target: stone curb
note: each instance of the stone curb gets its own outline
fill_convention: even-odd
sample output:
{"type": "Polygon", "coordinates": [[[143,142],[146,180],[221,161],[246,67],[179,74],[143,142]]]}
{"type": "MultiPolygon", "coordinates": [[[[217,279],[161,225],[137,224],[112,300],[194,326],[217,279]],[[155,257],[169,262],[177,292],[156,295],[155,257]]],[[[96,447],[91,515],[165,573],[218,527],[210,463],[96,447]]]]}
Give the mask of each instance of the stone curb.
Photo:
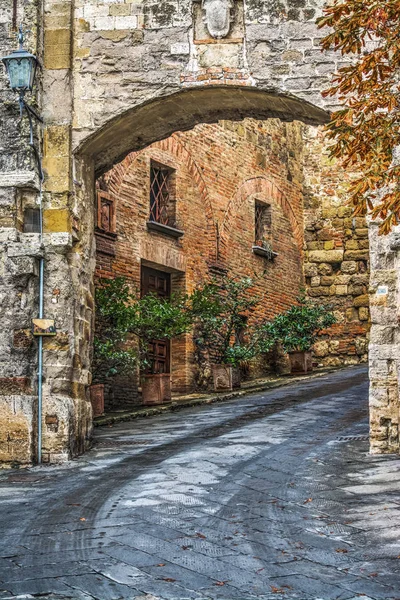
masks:
{"type": "Polygon", "coordinates": [[[286,376],[273,381],[269,381],[243,389],[225,394],[223,393],[206,396],[173,402],[169,404],[152,407],[134,409],[130,412],[121,413],[121,415],[98,417],[93,422],[94,427],[98,427],[105,426],[117,423],[131,421],[140,418],[146,418],[161,414],[165,412],[174,412],[185,408],[211,404],[219,402],[224,402],[243,397],[254,393],[286,386],[303,381],[312,380],[337,371],[344,370],[349,367],[337,368],[325,369],[311,374],[294,377],[286,376]]]}

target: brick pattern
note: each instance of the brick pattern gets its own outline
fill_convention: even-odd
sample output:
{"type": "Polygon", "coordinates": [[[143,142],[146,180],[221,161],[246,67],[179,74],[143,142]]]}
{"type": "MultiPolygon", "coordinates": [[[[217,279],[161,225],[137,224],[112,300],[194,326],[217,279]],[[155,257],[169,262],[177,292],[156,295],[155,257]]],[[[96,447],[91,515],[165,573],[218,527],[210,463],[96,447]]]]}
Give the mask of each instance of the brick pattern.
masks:
{"type": "MultiPolygon", "coordinates": [[[[207,280],[216,267],[237,276],[260,276],[254,288],[266,298],[252,318],[270,317],[294,303],[302,282],[302,195],[299,183],[287,180],[287,167],[281,157],[288,151],[285,147],[287,137],[291,138],[294,147],[298,125],[286,126],[278,122],[258,122],[249,119],[242,124],[223,122],[217,125],[200,125],[187,133],[178,133],[139,152],[130,154],[100,181],[102,188],[106,187],[116,206],[117,238],[113,240],[97,233],[97,277],[126,276],[139,289],[141,262],[173,271],[172,289],[191,292],[195,286],[207,280]],[[175,169],[177,227],[185,233],[178,241],[146,229],[149,210],[150,168],[151,160],[175,169]],[[272,241],[279,256],[274,263],[253,254],[256,198],[272,205],[272,241]],[[271,151],[272,137],[281,145],[279,158],[271,151]]],[[[171,343],[173,389],[176,393],[193,389],[197,375],[192,337],[187,335],[171,343]]],[[[113,403],[137,402],[137,381],[124,379],[113,386],[113,403]]],[[[302,146],[297,144],[295,160],[301,161],[302,146]]]]}

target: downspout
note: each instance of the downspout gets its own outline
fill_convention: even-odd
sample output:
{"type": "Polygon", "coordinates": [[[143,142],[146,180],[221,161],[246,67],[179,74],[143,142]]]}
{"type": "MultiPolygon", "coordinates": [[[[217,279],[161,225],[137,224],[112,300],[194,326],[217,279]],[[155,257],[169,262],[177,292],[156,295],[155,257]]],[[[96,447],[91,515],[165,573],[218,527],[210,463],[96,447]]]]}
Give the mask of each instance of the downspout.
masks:
{"type": "MultiPolygon", "coordinates": [[[[39,182],[39,234],[40,244],[43,250],[43,188],[44,176],[40,151],[36,147],[34,143],[33,128],[33,116],[39,123],[43,123],[42,119],[30,106],[26,104],[22,95],[20,95],[20,102],[21,116],[25,108],[29,120],[30,132],[30,140],[29,144],[34,152],[38,168],[39,182]]],[[[39,336],[38,345],[38,372],[37,376],[38,386],[38,420],[37,425],[38,429],[37,450],[37,461],[40,465],[42,461],[42,417],[43,395],[43,336],[39,336]]],[[[44,276],[45,258],[42,256],[39,263],[39,319],[44,319],[44,276]]]]}
{"type": "MultiPolygon", "coordinates": [[[[40,336],[38,343],[38,430],[37,453],[37,461],[39,465],[42,461],[42,415],[43,393],[43,336],[40,336]]],[[[39,318],[43,320],[44,314],[44,272],[45,260],[43,256],[40,258],[39,271],[39,318]]],[[[42,246],[43,240],[43,217],[42,194],[42,185],[43,181],[41,177],[40,182],[40,188],[39,199],[40,203],[39,207],[40,213],[40,241],[42,246]]]]}

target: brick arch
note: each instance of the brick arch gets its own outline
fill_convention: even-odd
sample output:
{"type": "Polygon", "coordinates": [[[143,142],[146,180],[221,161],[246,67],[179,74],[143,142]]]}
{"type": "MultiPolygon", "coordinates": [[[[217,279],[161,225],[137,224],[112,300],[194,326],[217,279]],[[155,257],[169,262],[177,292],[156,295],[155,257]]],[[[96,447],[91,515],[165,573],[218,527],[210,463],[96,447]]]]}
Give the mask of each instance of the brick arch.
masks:
{"type": "MultiPolygon", "coordinates": [[[[152,146],[158,149],[171,154],[186,168],[195,184],[201,196],[203,203],[207,225],[207,232],[209,239],[209,262],[215,262],[217,258],[217,228],[214,218],[212,205],[208,190],[202,174],[191,154],[183,143],[179,138],[179,134],[174,134],[168,138],[154,143],[152,146]]],[[[132,166],[139,157],[147,148],[129,154],[125,158],[113,168],[111,177],[108,183],[110,192],[117,201],[120,189],[128,172],[132,166]]]]}
{"type": "Polygon", "coordinates": [[[280,206],[289,220],[296,242],[300,250],[302,249],[303,240],[302,233],[295,214],[291,205],[282,191],[278,187],[275,182],[265,176],[260,176],[248,180],[241,184],[229,203],[224,218],[221,229],[220,250],[222,260],[226,257],[230,232],[233,219],[247,199],[252,196],[257,195],[264,197],[266,200],[271,201],[280,206]]]}

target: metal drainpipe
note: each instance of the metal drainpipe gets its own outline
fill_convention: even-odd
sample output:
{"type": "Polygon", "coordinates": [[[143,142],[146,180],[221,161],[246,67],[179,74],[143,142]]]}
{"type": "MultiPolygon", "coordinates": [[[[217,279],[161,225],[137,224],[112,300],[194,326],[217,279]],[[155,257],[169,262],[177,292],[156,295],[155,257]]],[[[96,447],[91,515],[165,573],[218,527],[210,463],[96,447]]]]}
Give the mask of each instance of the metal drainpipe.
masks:
{"type": "MultiPolygon", "coordinates": [[[[23,95],[20,95],[20,101],[21,117],[25,108],[29,121],[30,131],[30,140],[29,144],[33,150],[36,158],[38,168],[39,180],[39,217],[40,225],[39,229],[40,233],[40,244],[43,245],[43,188],[44,176],[40,151],[36,147],[34,143],[33,128],[33,117],[43,124],[43,121],[31,107],[25,103],[23,95]]],[[[37,453],[37,461],[40,465],[42,461],[42,415],[43,393],[43,337],[39,335],[38,346],[38,430],[37,453]]],[[[44,319],[44,274],[45,260],[42,255],[39,265],[39,319],[44,319]]]]}
{"type": "MultiPolygon", "coordinates": [[[[37,459],[39,465],[42,461],[42,411],[43,389],[43,337],[40,335],[38,343],[38,431],[37,454],[37,459]]],[[[44,316],[44,268],[45,262],[44,257],[41,257],[39,267],[39,317],[41,320],[44,316]]],[[[42,194],[42,179],[41,177],[40,182],[40,241],[42,246],[43,238],[43,217],[42,194]]]]}

